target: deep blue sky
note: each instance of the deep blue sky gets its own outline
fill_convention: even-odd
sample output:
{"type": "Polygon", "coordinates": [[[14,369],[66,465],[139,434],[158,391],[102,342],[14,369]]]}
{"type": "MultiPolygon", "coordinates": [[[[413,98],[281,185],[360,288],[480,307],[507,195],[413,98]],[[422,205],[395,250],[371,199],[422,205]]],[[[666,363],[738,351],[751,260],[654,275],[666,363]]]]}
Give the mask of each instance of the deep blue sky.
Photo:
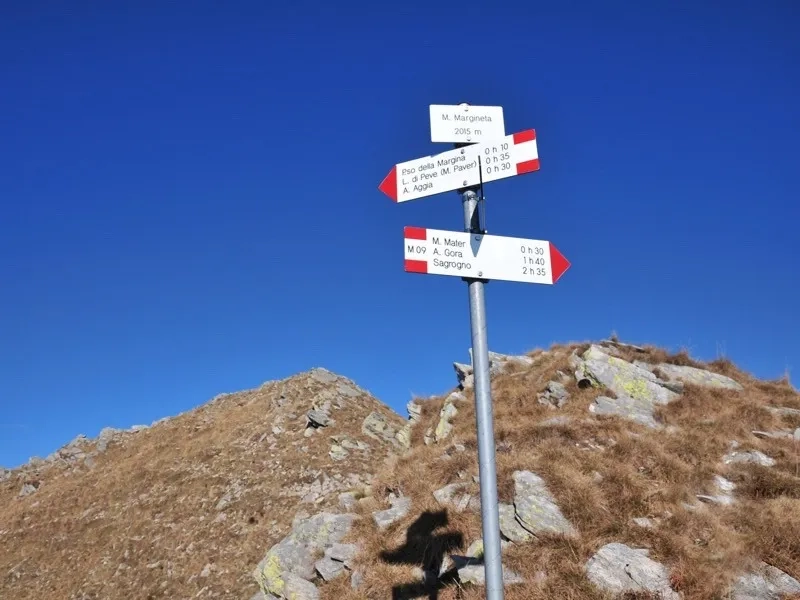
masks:
{"type": "Polygon", "coordinates": [[[450,148],[429,142],[429,103],[503,105],[507,132],[536,128],[542,170],[486,186],[488,227],[493,234],[552,240],[573,264],[556,286],[493,282],[487,288],[490,349],[515,353],[558,342],[602,338],[615,329],[624,340],[654,343],[710,360],[721,350],[747,370],[766,379],[800,367],[800,237],[798,233],[800,190],[800,9],[796,2],[532,2],[486,3],[162,2],[79,2],[65,12],[59,2],[4,3],[0,9],[0,462],[9,467],[49,453],[81,432],[94,437],[103,426],[127,427],[182,412],[213,397],[321,365],[349,376],[401,413],[412,394],[440,394],[455,383],[452,360],[467,361],[470,342],[466,285],[457,278],[407,274],[403,272],[402,226],[461,229],[463,216],[456,192],[396,205],[376,189],[392,164],[450,148]]]}

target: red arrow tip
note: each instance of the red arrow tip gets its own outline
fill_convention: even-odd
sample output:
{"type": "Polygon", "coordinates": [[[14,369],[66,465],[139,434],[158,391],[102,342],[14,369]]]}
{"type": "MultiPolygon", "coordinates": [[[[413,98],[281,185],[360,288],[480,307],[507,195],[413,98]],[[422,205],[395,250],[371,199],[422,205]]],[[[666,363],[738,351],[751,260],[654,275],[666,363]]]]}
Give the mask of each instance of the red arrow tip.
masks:
{"type": "Polygon", "coordinates": [[[397,187],[396,166],[394,166],[378,187],[385,194],[394,201],[397,202],[397,187]]]}
{"type": "Polygon", "coordinates": [[[550,260],[552,275],[552,283],[556,283],[566,270],[568,270],[571,264],[552,243],[549,243],[550,253],[550,260]]]}

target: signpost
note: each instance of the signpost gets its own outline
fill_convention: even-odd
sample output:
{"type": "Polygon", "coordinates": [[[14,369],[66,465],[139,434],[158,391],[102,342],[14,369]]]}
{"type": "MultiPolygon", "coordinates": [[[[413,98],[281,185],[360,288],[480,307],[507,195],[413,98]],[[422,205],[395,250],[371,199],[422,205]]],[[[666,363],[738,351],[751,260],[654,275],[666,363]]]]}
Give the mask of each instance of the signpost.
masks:
{"type": "Polygon", "coordinates": [[[454,142],[472,143],[505,136],[503,110],[500,106],[472,106],[465,103],[458,105],[430,105],[431,142],[454,142]]]}
{"type": "Polygon", "coordinates": [[[538,240],[413,227],[405,227],[404,233],[405,249],[405,272],[456,276],[464,278],[474,278],[544,284],[554,284],[569,267],[570,263],[551,242],[538,240]]]}
{"type": "Polygon", "coordinates": [[[487,141],[396,164],[381,183],[379,189],[395,202],[403,202],[477,185],[501,179],[529,173],[540,169],[535,129],[531,129],[487,141]]]}
{"type": "Polygon", "coordinates": [[[410,227],[404,229],[405,272],[455,276],[463,278],[468,283],[474,382],[486,596],[487,600],[504,600],[495,450],[484,292],[484,281],[499,280],[553,285],[571,265],[550,241],[489,235],[483,230],[478,209],[478,191],[484,183],[539,170],[539,161],[535,130],[531,129],[505,136],[501,107],[474,107],[462,104],[457,106],[430,105],[431,140],[467,144],[442,153],[397,164],[379,185],[379,189],[395,202],[403,202],[455,190],[462,196],[464,232],[410,227]],[[454,117],[466,115],[474,117],[468,122],[454,117]]]}

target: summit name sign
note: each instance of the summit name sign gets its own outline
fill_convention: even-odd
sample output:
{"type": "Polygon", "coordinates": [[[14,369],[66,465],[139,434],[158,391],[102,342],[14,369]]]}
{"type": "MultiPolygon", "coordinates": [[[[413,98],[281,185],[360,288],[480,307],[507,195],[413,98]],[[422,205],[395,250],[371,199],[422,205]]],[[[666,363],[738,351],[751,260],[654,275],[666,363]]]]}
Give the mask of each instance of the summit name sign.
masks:
{"type": "Polygon", "coordinates": [[[430,105],[431,142],[472,143],[491,140],[505,136],[503,109],[499,106],[441,105],[430,105]]]}

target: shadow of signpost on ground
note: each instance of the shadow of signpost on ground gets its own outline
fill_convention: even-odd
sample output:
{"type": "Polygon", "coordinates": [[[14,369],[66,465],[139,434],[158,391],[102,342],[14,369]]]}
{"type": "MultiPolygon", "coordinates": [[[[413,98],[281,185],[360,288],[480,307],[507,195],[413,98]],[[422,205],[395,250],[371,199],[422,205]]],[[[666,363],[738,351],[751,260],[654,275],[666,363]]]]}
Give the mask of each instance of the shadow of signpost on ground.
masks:
{"type": "Polygon", "coordinates": [[[421,567],[426,575],[424,581],[398,585],[392,588],[392,600],[410,600],[426,596],[431,600],[437,600],[439,590],[447,584],[455,580],[455,573],[439,578],[442,563],[446,554],[462,546],[464,539],[462,534],[456,532],[436,533],[436,530],[446,526],[448,522],[447,511],[430,512],[426,510],[408,527],[405,544],[397,549],[380,553],[380,559],[389,564],[407,564],[421,567]]]}

